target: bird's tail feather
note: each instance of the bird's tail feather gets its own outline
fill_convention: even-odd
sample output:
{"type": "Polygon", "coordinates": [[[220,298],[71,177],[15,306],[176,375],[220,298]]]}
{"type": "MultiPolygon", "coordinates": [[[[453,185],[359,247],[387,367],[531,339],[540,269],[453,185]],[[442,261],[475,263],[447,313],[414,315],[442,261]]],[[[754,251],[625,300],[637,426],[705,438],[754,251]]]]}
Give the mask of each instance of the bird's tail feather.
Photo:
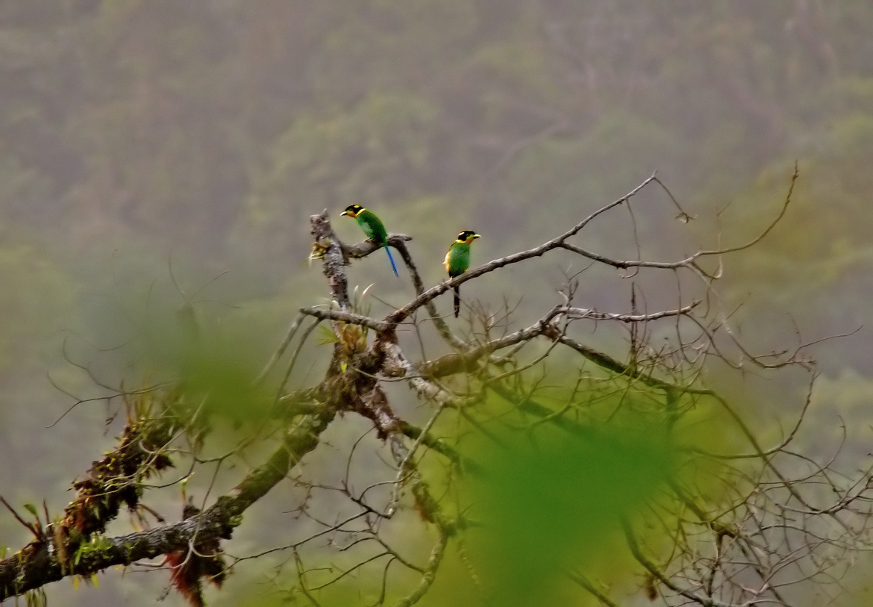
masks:
{"type": "Polygon", "coordinates": [[[456,319],[459,316],[460,304],[459,286],[454,286],[454,315],[456,319]]]}
{"type": "Polygon", "coordinates": [[[394,274],[399,277],[399,274],[396,266],[392,256],[390,250],[386,244],[385,249],[388,255],[394,274]]]}

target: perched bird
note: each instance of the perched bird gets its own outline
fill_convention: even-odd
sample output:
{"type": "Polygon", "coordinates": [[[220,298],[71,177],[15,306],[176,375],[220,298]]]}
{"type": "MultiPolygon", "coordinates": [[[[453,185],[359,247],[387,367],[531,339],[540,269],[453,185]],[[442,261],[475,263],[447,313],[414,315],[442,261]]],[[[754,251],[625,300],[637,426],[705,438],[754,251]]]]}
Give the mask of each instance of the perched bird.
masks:
{"type": "Polygon", "coordinates": [[[390,251],[387,245],[387,233],[381,220],[372,212],[358,204],[354,204],[349,206],[342,212],[341,216],[348,216],[355,219],[361,227],[368,238],[386,249],[395,276],[399,276],[396,266],[390,251]]]}
{"type": "MultiPolygon", "coordinates": [[[[470,246],[474,239],[480,238],[480,235],[471,230],[465,230],[460,233],[455,241],[450,247],[445,257],[444,264],[450,278],[457,277],[466,272],[470,264],[470,246]]],[[[459,286],[454,286],[454,316],[458,318],[460,306],[459,286]]]]}

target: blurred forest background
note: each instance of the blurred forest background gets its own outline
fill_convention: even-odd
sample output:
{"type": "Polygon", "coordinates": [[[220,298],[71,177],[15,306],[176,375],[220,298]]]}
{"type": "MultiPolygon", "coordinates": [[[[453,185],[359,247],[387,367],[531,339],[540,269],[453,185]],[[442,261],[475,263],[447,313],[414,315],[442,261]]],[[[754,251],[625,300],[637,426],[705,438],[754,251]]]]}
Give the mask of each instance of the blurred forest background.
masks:
{"type": "MultiPolygon", "coordinates": [[[[54,511],[70,500],[69,482],[114,441],[100,402],[79,407],[49,429],[72,402],[53,383],[82,396],[92,383],[64,357],[95,366],[109,379],[143,372],[111,352],[134,334],[126,324],[131,305],[172,311],[190,298],[202,315],[220,320],[246,336],[244,347],[261,364],[299,306],[322,303],[327,295],[321,272],[307,269],[309,215],[329,208],[342,238],[358,240],[358,227],[337,219],[342,208],[355,202],[376,210],[390,231],[411,234],[411,250],[430,285],[443,279],[442,255],[461,229],[478,230],[474,263],[536,245],[634,187],[655,170],[695,220],[676,238],[675,209],[653,195],[634,215],[645,258],[673,259],[721,236],[723,245],[743,243],[776,215],[796,160],[801,176],[787,217],[762,244],[728,262],[727,298],[740,307],[735,319],[755,346],[776,349],[792,346],[798,329],[809,340],[873,325],[873,207],[873,2],[816,0],[673,2],[530,0],[299,1],[295,0],[33,0],[0,3],[0,379],[0,494],[14,504],[47,501],[54,511]],[[170,258],[184,296],[171,284],[170,258]]],[[[841,418],[868,441],[873,374],[870,332],[864,329],[848,338],[826,342],[813,351],[821,370],[814,413],[822,435],[839,438],[841,418]]],[[[518,323],[530,305],[551,296],[567,269],[558,256],[546,272],[524,266],[466,289],[468,298],[519,302],[518,323]]],[[[167,583],[165,574],[101,575],[101,588],[72,591],[67,581],[46,588],[59,604],[149,605],[167,583]]],[[[352,280],[396,305],[414,294],[379,255],[352,267],[352,280]]],[[[630,282],[599,288],[605,269],[582,274],[582,305],[615,312],[628,310],[630,282]]],[[[625,222],[584,233],[588,249],[627,258],[638,254],[625,222]]],[[[255,562],[209,599],[213,605],[238,605],[263,573],[255,562]]],[[[772,412],[797,403],[804,386],[755,387],[772,412]]],[[[647,308],[672,307],[675,285],[646,284],[647,308]]],[[[9,516],[0,516],[2,544],[17,548],[28,533],[9,516]]],[[[867,453],[863,442],[854,442],[847,453],[867,453]]]]}

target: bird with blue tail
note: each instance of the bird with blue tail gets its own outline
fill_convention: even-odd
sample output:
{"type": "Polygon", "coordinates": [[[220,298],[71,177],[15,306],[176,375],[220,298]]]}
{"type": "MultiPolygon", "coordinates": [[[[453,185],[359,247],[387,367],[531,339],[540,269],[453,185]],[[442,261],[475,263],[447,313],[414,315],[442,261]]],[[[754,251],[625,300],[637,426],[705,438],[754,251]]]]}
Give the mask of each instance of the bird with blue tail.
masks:
{"type": "MultiPolygon", "coordinates": [[[[480,235],[473,231],[469,230],[461,231],[455,241],[450,247],[445,257],[444,264],[450,278],[454,278],[466,272],[470,265],[470,246],[474,239],[480,238],[480,235]]],[[[459,286],[454,286],[454,317],[459,317],[460,303],[459,286]]]]}
{"type": "Polygon", "coordinates": [[[364,232],[367,238],[385,248],[395,276],[399,276],[396,266],[387,243],[387,232],[381,220],[372,212],[358,204],[354,204],[349,206],[342,212],[341,216],[348,216],[356,220],[364,232]]]}

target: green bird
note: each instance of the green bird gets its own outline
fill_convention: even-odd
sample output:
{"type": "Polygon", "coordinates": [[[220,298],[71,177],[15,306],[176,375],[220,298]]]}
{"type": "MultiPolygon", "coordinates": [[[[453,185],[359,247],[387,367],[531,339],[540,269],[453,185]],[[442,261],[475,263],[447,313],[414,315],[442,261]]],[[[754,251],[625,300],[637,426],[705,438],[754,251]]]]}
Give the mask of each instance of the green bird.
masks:
{"type": "MultiPolygon", "coordinates": [[[[480,235],[470,230],[465,230],[460,233],[455,241],[450,247],[445,257],[444,264],[450,278],[454,278],[461,275],[468,270],[470,263],[470,246],[474,239],[480,238],[480,235]]],[[[460,305],[459,286],[454,286],[454,315],[457,319],[459,315],[460,305]]]]}
{"type": "Polygon", "coordinates": [[[381,220],[372,212],[358,204],[354,204],[347,207],[340,216],[348,216],[355,219],[361,227],[368,238],[386,249],[395,276],[399,276],[396,266],[387,244],[387,232],[381,220]]]}

